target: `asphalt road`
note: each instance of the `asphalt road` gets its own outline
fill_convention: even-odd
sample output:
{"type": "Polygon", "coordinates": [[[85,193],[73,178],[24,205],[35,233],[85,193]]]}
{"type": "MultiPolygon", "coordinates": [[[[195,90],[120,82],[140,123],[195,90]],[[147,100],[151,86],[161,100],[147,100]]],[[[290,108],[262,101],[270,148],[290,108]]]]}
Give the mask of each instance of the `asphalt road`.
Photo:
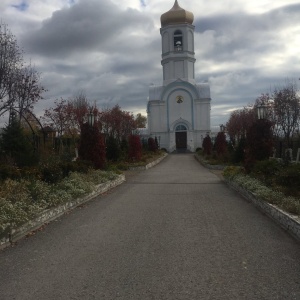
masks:
{"type": "Polygon", "coordinates": [[[277,225],[235,192],[231,190],[215,175],[195,161],[192,155],[179,154],[169,156],[160,164],[150,170],[130,173],[127,182],[108,193],[56,220],[34,235],[18,242],[17,246],[0,251],[0,299],[4,300],[111,299],[172,299],[198,300],[203,299],[283,299],[300,299],[300,243],[296,241],[277,225]]]}

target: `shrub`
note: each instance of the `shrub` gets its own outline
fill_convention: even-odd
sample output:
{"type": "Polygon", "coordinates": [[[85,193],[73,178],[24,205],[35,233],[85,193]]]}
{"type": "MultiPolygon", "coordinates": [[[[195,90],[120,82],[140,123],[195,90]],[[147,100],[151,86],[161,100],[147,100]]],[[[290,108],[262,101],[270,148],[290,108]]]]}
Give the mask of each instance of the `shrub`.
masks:
{"type": "Polygon", "coordinates": [[[129,169],[129,164],[126,162],[121,162],[116,165],[117,169],[122,170],[120,171],[125,171],[129,169]]]}
{"type": "Polygon", "coordinates": [[[233,153],[233,163],[240,163],[244,161],[245,157],[245,153],[246,141],[245,137],[241,137],[236,148],[233,153]]]}
{"type": "Polygon", "coordinates": [[[78,173],[70,173],[69,177],[65,178],[57,185],[57,189],[63,191],[67,192],[71,197],[76,198],[77,198],[83,195],[92,191],[93,185],[88,179],[86,176],[84,180],[82,180],[82,176],[78,173]]]}
{"type": "Polygon", "coordinates": [[[77,160],[78,161],[66,162],[61,162],[60,161],[59,166],[61,169],[63,174],[63,178],[69,176],[70,173],[73,172],[86,173],[91,169],[93,168],[93,163],[89,161],[77,160]]]}
{"type": "Polygon", "coordinates": [[[31,197],[31,201],[38,204],[42,207],[47,207],[47,200],[51,191],[51,186],[45,182],[44,182],[40,180],[33,180],[28,182],[27,186],[26,186],[31,197]]]}
{"type": "Polygon", "coordinates": [[[271,128],[272,124],[269,120],[258,120],[253,123],[251,127],[247,130],[246,143],[246,149],[245,166],[248,171],[252,171],[252,168],[255,162],[265,160],[269,158],[272,152],[273,146],[273,137],[271,128]]]}
{"type": "Polygon", "coordinates": [[[224,132],[219,132],[216,138],[215,143],[215,149],[217,153],[218,156],[224,156],[227,151],[227,146],[226,137],[224,132]]]}
{"type": "Polygon", "coordinates": [[[141,138],[137,135],[130,135],[129,138],[129,148],[128,153],[129,159],[133,160],[137,160],[138,161],[141,159],[142,155],[142,145],[140,139],[141,138]]]}
{"type": "Polygon", "coordinates": [[[299,186],[300,188],[300,164],[291,164],[281,169],[281,171],[277,173],[277,175],[275,178],[275,183],[282,187],[285,192],[289,195],[293,194],[300,195],[299,186]]]}
{"type": "Polygon", "coordinates": [[[9,157],[13,159],[17,166],[21,167],[26,166],[36,165],[38,161],[38,156],[35,150],[33,145],[33,141],[30,141],[28,136],[24,132],[21,126],[19,121],[14,118],[11,123],[6,126],[3,130],[2,136],[0,140],[0,147],[4,154],[9,157]]]}
{"type": "Polygon", "coordinates": [[[87,175],[88,181],[89,181],[96,185],[109,181],[116,179],[117,175],[116,172],[108,171],[94,170],[96,171],[89,172],[87,175]]]}
{"type": "Polygon", "coordinates": [[[128,141],[126,139],[122,139],[120,146],[121,151],[122,155],[122,158],[127,158],[128,150],[128,141]]]}
{"type": "Polygon", "coordinates": [[[109,136],[107,139],[106,144],[106,156],[107,160],[112,161],[117,161],[120,159],[121,155],[121,149],[119,145],[119,142],[113,136],[109,136]]]}
{"type": "Polygon", "coordinates": [[[89,172],[89,171],[93,169],[93,163],[90,161],[78,160],[74,162],[72,162],[72,169],[69,171],[74,172],[83,173],[85,174],[89,172]]]}
{"type": "Polygon", "coordinates": [[[93,127],[86,123],[81,126],[81,130],[80,141],[78,151],[80,159],[87,161],[91,161],[96,169],[103,169],[105,166],[106,159],[105,144],[103,136],[100,132],[96,122],[93,127]]]}
{"type": "Polygon", "coordinates": [[[300,200],[293,197],[285,197],[287,198],[283,198],[282,205],[287,211],[294,214],[299,214],[300,216],[300,200]]]}
{"type": "Polygon", "coordinates": [[[237,171],[238,170],[232,167],[229,167],[224,170],[224,176],[225,178],[234,182],[244,189],[253,193],[257,197],[270,203],[278,205],[281,208],[288,212],[296,214],[300,214],[300,199],[293,197],[287,197],[281,192],[272,188],[267,187],[259,180],[255,178],[249,176],[237,171]]]}
{"type": "Polygon", "coordinates": [[[226,167],[223,171],[223,175],[226,179],[230,180],[234,178],[235,176],[244,172],[244,169],[240,167],[236,166],[230,166],[226,167]]]}
{"type": "Polygon", "coordinates": [[[67,202],[72,200],[73,197],[72,196],[68,191],[60,189],[57,187],[53,186],[51,189],[51,191],[48,196],[47,201],[47,208],[55,207],[59,205],[67,202]]]}
{"type": "Polygon", "coordinates": [[[41,176],[41,180],[46,181],[44,182],[50,183],[52,184],[60,181],[63,177],[63,172],[60,166],[60,165],[59,161],[53,161],[49,160],[48,162],[41,163],[39,167],[40,172],[41,176]]]}
{"type": "Polygon", "coordinates": [[[25,167],[21,169],[20,170],[21,176],[23,179],[30,180],[34,180],[41,179],[41,175],[39,167],[38,166],[36,167],[25,167]]]}
{"type": "Polygon", "coordinates": [[[151,136],[149,139],[148,137],[148,147],[149,151],[156,152],[158,149],[157,143],[155,142],[155,138],[154,140],[151,136]]]}
{"type": "Polygon", "coordinates": [[[9,178],[14,179],[19,179],[21,176],[21,171],[18,167],[13,165],[7,164],[2,163],[1,165],[0,163],[0,181],[3,181],[9,178]]]}
{"type": "Polygon", "coordinates": [[[273,159],[268,160],[258,161],[254,164],[252,171],[252,175],[261,180],[266,184],[268,185],[272,185],[274,180],[274,177],[279,175],[277,175],[280,170],[282,170],[282,165],[277,161],[273,159]]]}
{"type": "Polygon", "coordinates": [[[0,229],[5,230],[9,223],[11,227],[20,225],[24,223],[36,215],[36,213],[40,211],[39,206],[33,203],[30,193],[27,187],[28,182],[23,180],[19,181],[8,179],[1,185],[0,196],[0,229]]]}
{"type": "Polygon", "coordinates": [[[98,170],[91,170],[86,174],[70,173],[70,176],[64,179],[58,184],[49,184],[43,181],[37,180],[28,181],[24,180],[16,181],[9,179],[2,183],[0,189],[0,236],[11,229],[28,221],[37,215],[41,211],[47,208],[54,207],[60,204],[68,202],[77,197],[80,197],[94,190],[96,185],[116,178],[116,174],[112,172],[105,172],[98,170]]]}
{"type": "Polygon", "coordinates": [[[210,155],[212,153],[212,149],[213,147],[211,139],[209,135],[208,135],[204,138],[202,146],[203,148],[203,153],[206,155],[210,155]]]}

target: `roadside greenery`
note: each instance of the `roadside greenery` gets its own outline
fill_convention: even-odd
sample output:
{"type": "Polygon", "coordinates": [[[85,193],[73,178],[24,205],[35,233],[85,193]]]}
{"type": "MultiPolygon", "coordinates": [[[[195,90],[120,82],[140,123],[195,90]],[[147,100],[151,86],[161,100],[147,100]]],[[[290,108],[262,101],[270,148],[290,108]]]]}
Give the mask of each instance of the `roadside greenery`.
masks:
{"type": "Polygon", "coordinates": [[[300,215],[300,164],[297,164],[280,160],[272,159],[268,159],[254,162],[250,172],[241,164],[234,164],[233,160],[234,158],[233,152],[228,151],[227,155],[219,157],[215,151],[210,155],[205,155],[202,150],[198,150],[197,155],[204,164],[214,167],[224,167],[223,173],[222,173],[225,179],[234,183],[252,193],[257,197],[272,204],[276,205],[280,208],[290,213],[300,215]]]}
{"type": "Polygon", "coordinates": [[[0,188],[0,236],[12,228],[21,225],[37,216],[41,211],[58,206],[72,200],[86,195],[94,191],[97,185],[114,179],[118,176],[116,173],[109,171],[94,170],[90,169],[87,173],[72,172],[58,183],[51,184],[41,180],[33,179],[22,179],[18,180],[8,179],[1,183],[0,188]]]}
{"type": "Polygon", "coordinates": [[[47,209],[55,207],[84,196],[94,191],[97,185],[109,181],[114,180],[120,173],[133,167],[144,166],[165,154],[163,151],[144,151],[140,160],[135,160],[129,159],[116,162],[108,162],[106,166],[106,170],[94,170],[90,162],[84,161],[69,162],[63,160],[58,156],[50,156],[36,167],[20,168],[13,166],[0,167],[0,237],[9,232],[11,228],[15,228],[35,218],[38,214],[47,209]]]}
{"type": "Polygon", "coordinates": [[[212,138],[208,135],[203,139],[202,149],[197,152],[203,163],[219,169],[226,166],[223,175],[226,179],[235,183],[254,194],[259,198],[276,205],[288,212],[300,215],[300,164],[295,161],[300,144],[300,103],[299,90],[295,81],[287,80],[285,85],[276,87],[272,94],[263,94],[256,99],[254,104],[232,112],[226,126],[220,124],[220,131],[217,136],[212,138]]]}
{"type": "MultiPolygon", "coordinates": [[[[266,181],[263,179],[270,170],[270,169],[265,172],[255,172],[250,175],[246,174],[244,169],[240,167],[231,166],[224,169],[223,175],[225,179],[234,183],[235,183],[246,190],[254,194],[258,198],[268,202],[275,205],[284,210],[290,213],[300,215],[300,198],[299,191],[292,190],[288,190],[288,186],[295,184],[293,183],[286,184],[285,179],[283,182],[283,178],[287,179],[287,174],[290,174],[290,172],[297,172],[298,176],[298,182],[300,179],[300,165],[293,165],[295,166],[288,167],[283,173],[279,172],[274,173],[272,176],[268,176],[267,181],[266,181]],[[267,187],[267,182],[270,184],[267,187]]],[[[262,170],[261,168],[258,169],[262,170]]]]}

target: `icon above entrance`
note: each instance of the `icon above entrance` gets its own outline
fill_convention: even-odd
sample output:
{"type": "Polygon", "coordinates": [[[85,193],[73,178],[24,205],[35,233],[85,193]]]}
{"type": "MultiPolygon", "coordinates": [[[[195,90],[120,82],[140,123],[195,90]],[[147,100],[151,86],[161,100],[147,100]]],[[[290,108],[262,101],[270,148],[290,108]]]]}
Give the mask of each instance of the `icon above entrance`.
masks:
{"type": "Polygon", "coordinates": [[[183,131],[187,131],[187,130],[186,126],[182,125],[179,125],[177,126],[175,131],[177,132],[181,131],[179,132],[183,131]]]}

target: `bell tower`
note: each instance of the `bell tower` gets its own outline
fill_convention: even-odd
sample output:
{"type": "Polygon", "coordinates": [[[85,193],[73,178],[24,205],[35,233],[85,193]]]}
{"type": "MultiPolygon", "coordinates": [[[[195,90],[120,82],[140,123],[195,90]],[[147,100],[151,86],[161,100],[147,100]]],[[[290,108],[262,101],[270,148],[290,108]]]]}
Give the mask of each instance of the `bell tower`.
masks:
{"type": "Polygon", "coordinates": [[[168,152],[179,151],[187,151],[194,152],[197,148],[201,148],[203,139],[210,130],[210,88],[208,83],[195,83],[195,76],[194,30],[194,17],[193,13],[181,8],[176,0],[172,8],[161,16],[161,26],[160,30],[162,45],[162,53],[161,62],[163,70],[163,81],[162,85],[156,85],[152,84],[149,89],[149,98],[147,107],[148,121],[148,130],[149,136],[156,137],[159,141],[160,148],[166,149],[168,152]]]}
{"type": "Polygon", "coordinates": [[[161,16],[161,27],[160,32],[162,40],[162,59],[161,63],[163,68],[163,85],[165,86],[178,79],[192,83],[190,84],[195,84],[195,72],[194,65],[196,60],[194,56],[194,27],[193,25],[194,17],[193,13],[185,10],[180,7],[177,0],[176,0],[172,8],[161,16]]]}

